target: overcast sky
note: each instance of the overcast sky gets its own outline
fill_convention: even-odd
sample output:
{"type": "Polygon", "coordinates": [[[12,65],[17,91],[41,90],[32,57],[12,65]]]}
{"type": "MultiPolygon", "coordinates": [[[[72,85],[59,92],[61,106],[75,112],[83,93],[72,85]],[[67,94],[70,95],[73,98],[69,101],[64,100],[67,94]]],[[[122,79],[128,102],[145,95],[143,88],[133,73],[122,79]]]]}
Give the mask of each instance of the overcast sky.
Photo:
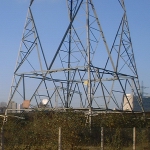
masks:
{"type": "MultiPolygon", "coordinates": [[[[0,63],[0,101],[7,101],[8,97],[16,61],[20,43],[29,3],[29,0],[0,0],[0,63]]],[[[125,0],[126,7],[128,19],[131,35],[135,57],[136,62],[140,81],[140,84],[143,80],[145,87],[150,87],[150,0],[125,0]]],[[[49,47],[48,43],[51,41],[55,34],[57,41],[55,44],[59,43],[64,32],[67,27],[68,22],[67,21],[68,17],[67,15],[66,0],[35,0],[32,10],[34,15],[35,21],[44,50],[47,50],[49,47]]],[[[105,35],[109,46],[111,46],[121,19],[121,14],[119,9],[118,11],[118,4],[117,0],[93,0],[105,35]]],[[[150,94],[150,88],[146,88],[145,91],[150,94]]]]}

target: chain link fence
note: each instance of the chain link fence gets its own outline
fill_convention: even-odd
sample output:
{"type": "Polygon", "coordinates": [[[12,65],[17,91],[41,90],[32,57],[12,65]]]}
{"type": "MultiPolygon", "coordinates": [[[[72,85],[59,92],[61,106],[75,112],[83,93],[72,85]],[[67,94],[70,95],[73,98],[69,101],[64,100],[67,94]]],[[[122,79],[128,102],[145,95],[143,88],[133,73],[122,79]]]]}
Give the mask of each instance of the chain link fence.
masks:
{"type": "MultiPolygon", "coordinates": [[[[120,121],[118,118],[114,118],[115,123],[113,122],[111,116],[111,122],[109,121],[110,117],[106,120],[100,115],[100,120],[96,118],[95,121],[93,117],[92,127],[89,127],[89,124],[86,124],[86,119],[84,114],[79,112],[78,113],[70,112],[64,112],[66,113],[58,112],[34,112],[29,114],[24,114],[24,120],[20,120],[16,118],[10,118],[7,122],[4,127],[4,150],[59,150],[118,150],[130,150],[134,149],[133,145],[135,140],[135,149],[138,150],[150,150],[150,128],[148,128],[148,124],[144,124],[142,127],[140,121],[138,125],[136,121],[135,134],[134,133],[133,127],[126,127],[125,123],[128,121],[126,120],[122,123],[125,127],[119,124],[120,121]],[[61,126],[61,132],[58,131],[61,126]],[[116,122],[117,119],[119,120],[119,122],[116,122]],[[61,146],[59,145],[61,141],[61,146]],[[61,135],[58,134],[61,133],[61,135]]],[[[131,120],[131,118],[128,119],[131,120]]]]}

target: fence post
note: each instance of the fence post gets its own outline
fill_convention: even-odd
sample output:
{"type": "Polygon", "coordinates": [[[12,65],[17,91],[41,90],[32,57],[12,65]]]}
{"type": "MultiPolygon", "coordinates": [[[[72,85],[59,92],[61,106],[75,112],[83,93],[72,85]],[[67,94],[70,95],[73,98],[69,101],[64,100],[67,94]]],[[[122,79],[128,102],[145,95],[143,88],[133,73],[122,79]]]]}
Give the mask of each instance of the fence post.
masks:
{"type": "Polygon", "coordinates": [[[4,136],[3,125],[1,128],[1,150],[4,150],[4,136]]]}
{"type": "Polygon", "coordinates": [[[104,150],[104,130],[102,126],[101,129],[101,150],[104,150]]]}
{"type": "Polygon", "coordinates": [[[135,146],[136,142],[136,128],[134,126],[133,131],[133,150],[136,150],[136,144],[135,146]]]}
{"type": "Polygon", "coordinates": [[[61,127],[59,127],[59,131],[58,140],[58,150],[62,150],[61,141],[61,127]]]}

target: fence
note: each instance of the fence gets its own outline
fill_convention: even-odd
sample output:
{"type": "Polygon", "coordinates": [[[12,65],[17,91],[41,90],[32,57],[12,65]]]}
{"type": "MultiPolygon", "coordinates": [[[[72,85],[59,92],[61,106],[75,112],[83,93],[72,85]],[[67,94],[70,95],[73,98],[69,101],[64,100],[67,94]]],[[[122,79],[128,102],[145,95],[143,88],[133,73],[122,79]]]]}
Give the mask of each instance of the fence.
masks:
{"type": "MultiPolygon", "coordinates": [[[[74,149],[78,149],[83,150],[81,149],[88,150],[149,150],[150,148],[150,129],[143,129],[135,128],[135,126],[132,130],[132,128],[125,129],[111,129],[105,128],[105,131],[103,127],[101,127],[101,131],[100,140],[102,141],[99,141],[100,145],[100,147],[98,143],[94,145],[93,143],[91,147],[90,144],[87,146],[79,146],[74,148],[74,149]],[[133,129],[133,133],[132,131],[133,129]]],[[[59,127],[58,142],[58,150],[62,150],[63,149],[61,143],[62,143],[61,132],[61,127],[59,127]]]]}
{"type": "MultiPolygon", "coordinates": [[[[115,128],[109,129],[111,128],[104,128],[102,126],[99,133],[96,132],[99,130],[94,130],[90,133],[85,133],[85,135],[78,135],[81,137],[76,137],[77,135],[73,135],[73,133],[68,133],[68,136],[62,128],[57,129],[58,132],[54,135],[53,136],[48,133],[44,136],[48,137],[43,139],[40,136],[40,134],[36,133],[37,137],[34,136],[31,141],[27,140],[26,136],[21,142],[21,137],[16,137],[15,134],[9,142],[5,136],[5,140],[4,149],[7,150],[12,150],[10,149],[17,150],[47,150],[149,150],[150,148],[150,129],[148,128],[141,128],[143,129],[137,128],[115,128]]],[[[28,136],[29,140],[31,135],[28,136]]]]}
{"type": "Polygon", "coordinates": [[[133,119],[129,116],[124,116],[124,118],[120,117],[119,114],[107,115],[106,117],[102,115],[100,116],[93,117],[92,124],[92,128],[89,128],[89,124],[84,124],[86,123],[86,119],[83,113],[65,112],[66,113],[59,112],[61,113],[51,112],[33,112],[35,113],[24,114],[24,120],[15,118],[10,118],[7,122],[4,127],[4,150],[65,150],[150,150],[150,135],[149,120],[142,121],[141,119],[137,120],[133,119]],[[135,125],[135,128],[132,126],[135,125]]]}

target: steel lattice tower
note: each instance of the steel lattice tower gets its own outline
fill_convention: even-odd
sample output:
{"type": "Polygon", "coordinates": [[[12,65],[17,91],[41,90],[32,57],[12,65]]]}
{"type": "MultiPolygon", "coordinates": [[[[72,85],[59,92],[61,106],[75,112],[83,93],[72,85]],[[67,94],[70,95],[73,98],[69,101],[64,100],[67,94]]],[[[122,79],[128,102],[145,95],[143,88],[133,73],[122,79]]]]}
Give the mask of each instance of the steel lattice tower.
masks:
{"type": "Polygon", "coordinates": [[[40,107],[41,100],[46,98],[48,101],[47,105],[53,109],[62,108],[87,109],[91,115],[93,110],[112,110],[112,106],[121,111],[123,110],[124,98],[126,98],[131,109],[133,111],[127,94],[130,93],[135,96],[141,108],[141,111],[144,111],[142,105],[142,99],[140,93],[140,89],[137,70],[132,45],[124,0],[118,0],[123,13],[121,21],[113,43],[110,49],[108,45],[99,19],[95,9],[93,0],[66,0],[67,4],[69,23],[60,43],[53,58],[50,63],[47,62],[44,53],[36,27],[31,7],[33,4],[33,0],[31,0],[29,7],[23,34],[13,78],[9,99],[9,102],[17,99],[21,103],[27,99],[31,101],[30,107],[40,107]],[[99,45],[103,45],[100,49],[99,45]]]}

